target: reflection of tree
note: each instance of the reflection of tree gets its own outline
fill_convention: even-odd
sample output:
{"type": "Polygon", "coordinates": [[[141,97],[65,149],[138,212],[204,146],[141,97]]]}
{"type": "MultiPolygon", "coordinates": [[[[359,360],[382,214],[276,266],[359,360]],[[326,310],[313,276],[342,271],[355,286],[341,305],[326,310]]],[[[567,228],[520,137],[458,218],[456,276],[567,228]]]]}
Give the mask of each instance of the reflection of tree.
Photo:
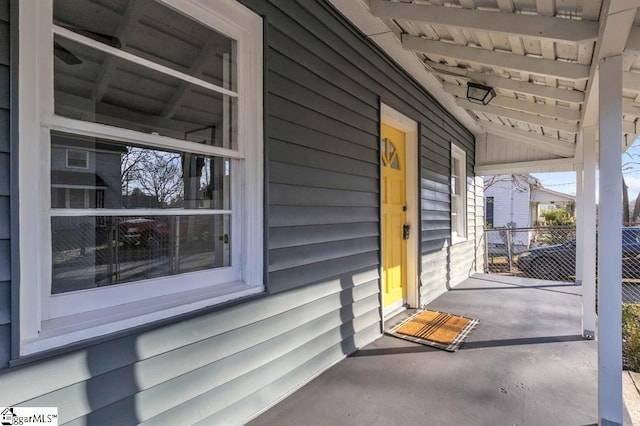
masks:
{"type": "Polygon", "coordinates": [[[153,197],[158,206],[167,207],[174,202],[178,201],[182,196],[183,182],[181,178],[182,171],[180,154],[157,151],[142,148],[130,147],[122,160],[122,180],[123,192],[127,195],[136,195],[140,198],[140,192],[153,197]]]}
{"type": "Polygon", "coordinates": [[[489,176],[484,178],[484,191],[495,185],[504,183],[508,182],[511,186],[511,191],[518,192],[525,192],[530,189],[530,185],[535,185],[535,179],[531,176],[527,174],[514,174],[510,175],[501,175],[489,176]]]}
{"type": "Polygon", "coordinates": [[[121,160],[122,188],[122,194],[126,195],[130,195],[130,185],[134,178],[134,174],[139,169],[141,160],[143,156],[144,150],[139,148],[128,147],[127,152],[123,155],[121,160]]]}
{"type": "Polygon", "coordinates": [[[125,208],[162,208],[163,206],[158,203],[155,197],[148,195],[144,192],[138,187],[134,187],[130,192],[125,198],[125,208]]]}

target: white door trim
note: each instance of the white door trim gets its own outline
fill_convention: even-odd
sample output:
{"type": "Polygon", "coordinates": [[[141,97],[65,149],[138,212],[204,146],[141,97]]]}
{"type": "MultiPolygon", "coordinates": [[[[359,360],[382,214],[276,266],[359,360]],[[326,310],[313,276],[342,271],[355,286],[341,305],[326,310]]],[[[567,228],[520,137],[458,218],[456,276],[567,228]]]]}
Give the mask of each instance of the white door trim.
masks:
{"type": "MultiPolygon", "coordinates": [[[[418,270],[419,248],[419,212],[420,206],[417,186],[418,182],[419,147],[418,142],[418,123],[410,118],[385,104],[381,102],[381,125],[385,124],[404,132],[406,136],[405,150],[406,160],[406,173],[405,180],[407,209],[406,214],[407,222],[411,227],[410,237],[407,241],[406,258],[406,274],[407,298],[406,302],[411,308],[420,306],[418,283],[419,284],[418,270]]],[[[383,310],[383,316],[391,313],[399,307],[394,305],[383,310]]],[[[381,290],[383,289],[383,272],[380,264],[381,290]]],[[[381,248],[384,246],[381,234],[381,248]]],[[[382,186],[379,192],[382,196],[382,186]]],[[[382,304],[384,308],[384,300],[382,304]]]]}

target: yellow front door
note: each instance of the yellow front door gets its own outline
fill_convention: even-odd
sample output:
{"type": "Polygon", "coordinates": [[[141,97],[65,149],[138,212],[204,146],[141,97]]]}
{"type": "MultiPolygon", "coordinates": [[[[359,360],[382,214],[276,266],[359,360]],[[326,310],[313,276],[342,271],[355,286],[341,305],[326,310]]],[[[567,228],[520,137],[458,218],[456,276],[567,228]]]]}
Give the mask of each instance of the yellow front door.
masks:
{"type": "Polygon", "coordinates": [[[383,302],[384,308],[391,310],[404,304],[407,298],[406,273],[406,245],[403,236],[403,227],[406,221],[405,133],[383,124],[381,131],[381,174],[382,182],[381,186],[382,216],[382,270],[383,302]]]}

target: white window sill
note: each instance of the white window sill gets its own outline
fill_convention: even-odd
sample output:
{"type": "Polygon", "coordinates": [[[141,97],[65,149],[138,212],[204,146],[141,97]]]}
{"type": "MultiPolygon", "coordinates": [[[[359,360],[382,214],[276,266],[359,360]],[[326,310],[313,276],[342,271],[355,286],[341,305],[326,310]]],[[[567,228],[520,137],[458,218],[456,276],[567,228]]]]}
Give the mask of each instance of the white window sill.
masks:
{"type": "Polygon", "coordinates": [[[235,299],[264,292],[264,286],[249,286],[239,280],[206,288],[196,289],[177,294],[166,295],[149,299],[48,320],[42,323],[41,332],[37,338],[21,342],[21,356],[29,355],[88,339],[105,335],[126,329],[226,302],[235,299]]]}

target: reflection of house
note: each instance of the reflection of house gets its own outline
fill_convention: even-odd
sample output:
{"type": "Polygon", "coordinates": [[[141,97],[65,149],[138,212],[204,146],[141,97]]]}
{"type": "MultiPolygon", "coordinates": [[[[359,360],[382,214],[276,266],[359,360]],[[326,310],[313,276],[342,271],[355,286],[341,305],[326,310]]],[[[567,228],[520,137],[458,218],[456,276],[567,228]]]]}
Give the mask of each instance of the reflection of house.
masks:
{"type": "Polygon", "coordinates": [[[122,203],[121,196],[121,155],[126,152],[126,148],[114,145],[95,143],[90,146],[86,146],[86,140],[81,141],[61,134],[52,133],[51,152],[51,207],[79,209],[92,208],[120,208],[122,203]]]}
{"type": "MultiPolygon", "coordinates": [[[[575,204],[575,197],[542,187],[540,181],[532,176],[525,174],[516,174],[512,175],[484,176],[485,194],[485,220],[488,227],[495,228],[509,227],[514,228],[530,228],[537,225],[540,221],[540,213],[547,210],[560,207],[565,208],[572,212],[575,204]]],[[[516,251],[528,248],[532,235],[532,230],[521,230],[513,233],[513,242],[516,251]]],[[[490,232],[487,237],[489,245],[503,244],[498,232],[490,232]]]]}
{"type": "MultiPolygon", "coordinates": [[[[51,132],[51,138],[50,183],[51,207],[55,209],[118,209],[122,206],[121,185],[121,162],[122,154],[126,153],[126,147],[95,142],[87,144],[87,138],[72,138],[65,134],[51,132]]],[[[64,223],[53,220],[52,232],[54,251],[76,248],[81,248],[83,254],[86,246],[103,243],[108,233],[105,218],[101,216],[81,216],[68,218],[64,223]],[[77,232],[74,238],[73,230],[77,232]]]]}

